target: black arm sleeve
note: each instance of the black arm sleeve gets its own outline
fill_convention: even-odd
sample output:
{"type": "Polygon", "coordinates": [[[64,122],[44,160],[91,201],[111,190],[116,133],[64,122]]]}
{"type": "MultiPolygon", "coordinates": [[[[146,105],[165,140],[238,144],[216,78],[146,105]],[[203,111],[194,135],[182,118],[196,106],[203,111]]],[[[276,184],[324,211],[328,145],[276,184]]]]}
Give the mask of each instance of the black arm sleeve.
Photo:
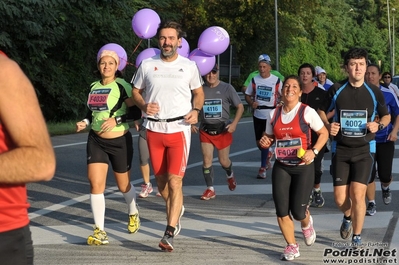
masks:
{"type": "Polygon", "coordinates": [[[86,115],[84,119],[88,119],[91,124],[92,122],[92,112],[93,111],[89,110],[86,115]]]}

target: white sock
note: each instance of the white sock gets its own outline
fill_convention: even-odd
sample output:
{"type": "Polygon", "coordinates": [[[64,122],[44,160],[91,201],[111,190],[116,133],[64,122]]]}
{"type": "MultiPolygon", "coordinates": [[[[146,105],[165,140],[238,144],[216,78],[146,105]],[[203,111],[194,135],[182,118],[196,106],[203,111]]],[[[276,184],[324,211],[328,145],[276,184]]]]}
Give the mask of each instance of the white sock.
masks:
{"type": "Polygon", "coordinates": [[[389,187],[390,186],[384,187],[382,184],[381,186],[382,190],[387,190],[389,187]]]}
{"type": "Polygon", "coordinates": [[[214,187],[213,186],[210,186],[206,188],[210,190],[213,191],[214,191],[214,187]]]}
{"type": "Polygon", "coordinates": [[[374,203],[375,205],[375,200],[370,200],[369,203],[374,203]]]}
{"type": "Polygon", "coordinates": [[[132,184],[131,187],[131,189],[127,192],[126,193],[122,193],[128,206],[128,211],[129,215],[132,215],[137,213],[138,211],[136,203],[136,193],[135,188],[132,184]]]}
{"type": "Polygon", "coordinates": [[[93,215],[94,223],[100,230],[104,230],[105,214],[105,197],[103,193],[101,194],[90,194],[90,199],[91,207],[93,215]]]}
{"type": "Polygon", "coordinates": [[[322,189],[320,187],[318,188],[314,188],[314,191],[318,192],[322,189]]]}

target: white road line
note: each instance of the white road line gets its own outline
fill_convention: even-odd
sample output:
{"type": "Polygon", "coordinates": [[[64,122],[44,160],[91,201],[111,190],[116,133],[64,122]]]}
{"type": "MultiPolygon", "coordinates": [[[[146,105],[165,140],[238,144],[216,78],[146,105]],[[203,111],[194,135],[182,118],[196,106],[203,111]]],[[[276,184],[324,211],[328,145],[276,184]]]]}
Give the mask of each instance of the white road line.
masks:
{"type": "MultiPolygon", "coordinates": [[[[209,219],[201,220],[200,218],[192,219],[182,216],[182,223],[183,228],[178,237],[184,239],[206,237],[210,238],[234,236],[249,236],[275,234],[281,234],[280,230],[277,224],[276,217],[251,217],[243,216],[239,218],[235,217],[227,218],[209,219]]],[[[61,225],[57,226],[30,226],[34,245],[63,244],[80,244],[86,242],[86,236],[92,233],[92,227],[89,225],[61,225]]],[[[139,232],[134,235],[127,233],[126,224],[122,222],[106,224],[106,231],[111,242],[136,241],[159,240],[159,236],[163,233],[165,226],[165,221],[153,221],[149,222],[142,222],[139,232]]],[[[337,231],[341,224],[342,214],[312,214],[315,229],[318,233],[322,231],[337,231]]],[[[364,229],[386,228],[394,212],[378,212],[376,217],[365,218],[364,229]]],[[[300,231],[298,225],[296,230],[300,231]]]]}

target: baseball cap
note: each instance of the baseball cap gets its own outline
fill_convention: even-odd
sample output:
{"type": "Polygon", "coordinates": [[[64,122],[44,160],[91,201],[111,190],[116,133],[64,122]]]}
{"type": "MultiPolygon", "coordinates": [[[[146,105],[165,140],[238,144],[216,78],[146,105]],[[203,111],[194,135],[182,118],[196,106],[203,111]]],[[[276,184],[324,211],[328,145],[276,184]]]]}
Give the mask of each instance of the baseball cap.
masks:
{"type": "Polygon", "coordinates": [[[219,68],[217,64],[216,63],[211,71],[218,72],[219,70],[219,68]]]}
{"type": "Polygon", "coordinates": [[[271,64],[271,60],[269,56],[267,54],[263,54],[259,56],[258,61],[259,62],[265,62],[270,65],[271,64]]]}
{"type": "Polygon", "coordinates": [[[326,71],[322,68],[320,67],[316,69],[316,74],[318,75],[322,73],[325,73],[326,75],[326,71]]]}

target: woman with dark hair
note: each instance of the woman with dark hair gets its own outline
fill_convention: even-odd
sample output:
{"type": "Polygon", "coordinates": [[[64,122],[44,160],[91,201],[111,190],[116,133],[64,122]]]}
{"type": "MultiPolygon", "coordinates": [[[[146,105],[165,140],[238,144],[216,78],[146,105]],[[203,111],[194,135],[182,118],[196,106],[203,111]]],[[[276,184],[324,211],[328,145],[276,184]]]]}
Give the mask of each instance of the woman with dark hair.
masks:
{"type": "Polygon", "coordinates": [[[127,108],[134,105],[131,96],[131,85],[122,79],[118,70],[120,59],[115,51],[108,50],[104,50],[100,55],[98,62],[98,69],[101,75],[101,80],[94,82],[91,87],[87,102],[89,110],[84,120],[76,123],[76,131],[78,132],[84,129],[91,123],[91,129],[88,136],[87,149],[88,178],[90,183],[90,201],[94,219],[94,233],[88,237],[87,242],[90,245],[103,245],[109,243],[107,235],[104,230],[105,214],[105,199],[104,194],[109,163],[111,163],[118,188],[122,193],[128,205],[129,219],[127,228],[130,233],[136,233],[140,227],[140,222],[139,215],[136,203],[136,195],[134,186],[130,182],[130,172],[133,155],[133,149],[132,136],[129,130],[129,125],[126,120],[127,108]]]}
{"type": "Polygon", "coordinates": [[[278,223],[281,231],[287,244],[281,257],[282,260],[292,260],[300,256],[299,247],[295,238],[295,231],[293,219],[300,221],[305,243],[308,247],[315,242],[316,237],[316,233],[313,227],[313,221],[308,208],[309,195],[312,189],[314,182],[314,160],[321,149],[327,141],[328,137],[328,132],[316,111],[312,108],[300,102],[302,91],[298,76],[289,76],[284,80],[282,91],[282,97],[283,105],[278,107],[271,111],[266,128],[265,135],[261,138],[260,143],[262,147],[267,148],[275,143],[275,152],[276,160],[273,167],[272,176],[272,188],[278,223]],[[316,143],[313,144],[313,150],[311,143],[311,131],[316,131],[319,136],[316,143]]]}

